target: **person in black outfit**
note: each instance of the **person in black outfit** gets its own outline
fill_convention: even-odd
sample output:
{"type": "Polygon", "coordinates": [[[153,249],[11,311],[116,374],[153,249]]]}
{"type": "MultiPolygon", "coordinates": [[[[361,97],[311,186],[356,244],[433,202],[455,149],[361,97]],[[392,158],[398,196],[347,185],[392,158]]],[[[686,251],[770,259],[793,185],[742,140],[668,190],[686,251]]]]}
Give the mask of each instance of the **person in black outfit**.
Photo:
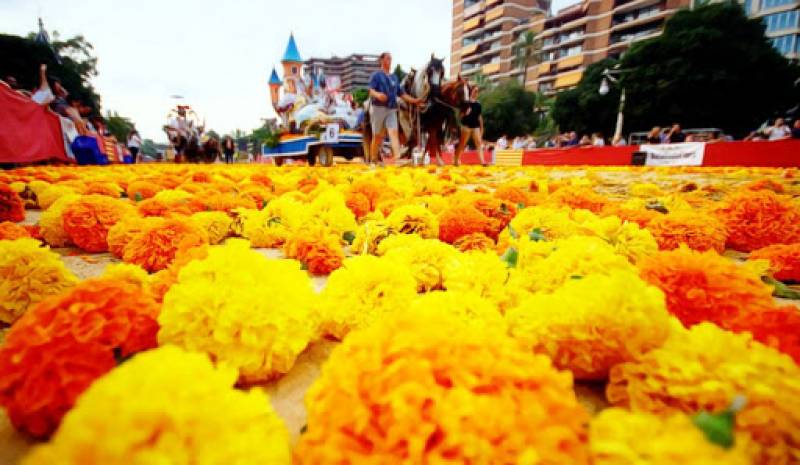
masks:
{"type": "Polygon", "coordinates": [[[794,123],[792,130],[792,138],[796,139],[800,139],[800,119],[796,119],[794,123]]]}
{"type": "Polygon", "coordinates": [[[223,141],[222,148],[224,155],[225,159],[225,163],[229,164],[233,163],[233,157],[235,150],[235,144],[233,140],[230,136],[226,136],[223,141]]]}
{"type": "Polygon", "coordinates": [[[455,166],[460,166],[460,157],[464,150],[471,137],[478,152],[479,159],[482,166],[487,166],[484,157],[483,135],[484,129],[481,104],[478,102],[479,88],[476,86],[471,89],[470,101],[468,107],[462,117],[461,124],[461,135],[460,140],[455,152],[453,162],[455,166]]]}
{"type": "Polygon", "coordinates": [[[682,143],[686,141],[686,135],[682,132],[681,127],[678,123],[674,123],[668,135],[669,143],[682,143]]]}

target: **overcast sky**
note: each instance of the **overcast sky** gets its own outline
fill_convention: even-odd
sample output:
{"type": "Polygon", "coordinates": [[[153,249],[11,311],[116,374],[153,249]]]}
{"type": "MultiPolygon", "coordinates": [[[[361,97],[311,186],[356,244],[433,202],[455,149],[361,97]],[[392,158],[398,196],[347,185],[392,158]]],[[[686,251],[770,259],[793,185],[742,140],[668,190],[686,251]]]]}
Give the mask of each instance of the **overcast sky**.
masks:
{"type": "MultiPolygon", "coordinates": [[[[161,141],[165,140],[161,127],[175,101],[169,97],[178,93],[207,120],[207,127],[223,134],[238,128],[248,131],[261,125],[260,119],[273,115],[267,84],[272,67],[278,65],[293,30],[302,58],[393,51],[394,61],[405,67],[422,65],[432,52],[449,59],[452,4],[451,0],[191,0],[137,0],[133,1],[87,0],[77,1],[49,0],[0,0],[0,33],[24,35],[37,29],[37,17],[41,15],[48,31],[58,30],[63,38],[82,33],[95,47],[99,74],[93,82],[102,99],[103,110],[115,111],[134,120],[143,137],[161,141]]],[[[574,0],[555,0],[553,8],[558,9],[574,0]]]]}

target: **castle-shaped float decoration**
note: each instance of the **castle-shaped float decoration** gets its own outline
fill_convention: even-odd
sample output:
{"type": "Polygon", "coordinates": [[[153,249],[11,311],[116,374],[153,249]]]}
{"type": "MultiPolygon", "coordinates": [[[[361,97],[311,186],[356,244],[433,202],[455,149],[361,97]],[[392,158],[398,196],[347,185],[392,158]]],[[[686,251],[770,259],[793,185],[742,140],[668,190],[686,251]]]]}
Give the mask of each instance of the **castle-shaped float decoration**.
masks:
{"type": "Polygon", "coordinates": [[[311,70],[305,74],[303,67],[304,63],[299,51],[293,34],[291,34],[281,62],[283,78],[279,76],[274,66],[268,82],[271,102],[281,121],[283,128],[293,133],[304,133],[309,127],[337,123],[344,129],[354,129],[357,122],[357,115],[351,103],[353,98],[348,94],[340,93],[340,77],[325,77],[321,71],[311,70]]]}

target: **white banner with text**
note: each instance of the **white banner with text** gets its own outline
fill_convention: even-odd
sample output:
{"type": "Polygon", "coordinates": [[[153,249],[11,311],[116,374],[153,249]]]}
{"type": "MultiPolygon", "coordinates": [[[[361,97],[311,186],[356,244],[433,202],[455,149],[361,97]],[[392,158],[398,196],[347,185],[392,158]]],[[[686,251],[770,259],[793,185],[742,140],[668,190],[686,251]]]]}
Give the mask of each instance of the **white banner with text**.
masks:
{"type": "Polygon", "coordinates": [[[658,145],[640,145],[640,151],[646,153],[645,166],[702,166],[706,144],[701,142],[689,142],[687,143],[664,144],[658,145]]]}

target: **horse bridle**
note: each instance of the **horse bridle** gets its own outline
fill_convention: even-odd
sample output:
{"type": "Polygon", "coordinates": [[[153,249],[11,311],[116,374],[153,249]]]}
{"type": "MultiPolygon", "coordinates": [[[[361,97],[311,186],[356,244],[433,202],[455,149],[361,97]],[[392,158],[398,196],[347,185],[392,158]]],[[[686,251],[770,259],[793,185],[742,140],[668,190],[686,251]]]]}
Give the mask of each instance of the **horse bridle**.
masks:
{"type": "MultiPolygon", "coordinates": [[[[461,109],[442,100],[438,97],[433,97],[433,101],[442,105],[452,110],[457,113],[462,110],[461,109]]],[[[468,101],[469,86],[465,81],[464,85],[465,101],[468,101]]]]}

